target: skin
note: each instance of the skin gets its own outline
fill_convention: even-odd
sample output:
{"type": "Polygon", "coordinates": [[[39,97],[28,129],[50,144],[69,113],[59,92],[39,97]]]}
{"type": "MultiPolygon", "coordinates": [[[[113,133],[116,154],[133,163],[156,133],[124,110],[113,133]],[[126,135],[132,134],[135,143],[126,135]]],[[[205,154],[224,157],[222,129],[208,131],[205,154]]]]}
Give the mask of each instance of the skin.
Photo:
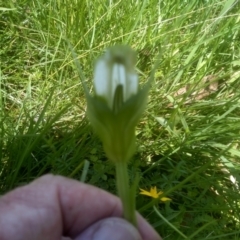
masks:
{"type": "MultiPolygon", "coordinates": [[[[90,185],[59,176],[46,175],[25,186],[20,187],[8,193],[0,198],[0,240],[7,240],[12,239],[19,240],[28,239],[35,240],[46,239],[44,240],[74,239],[78,240],[85,239],[98,239],[91,236],[103,224],[110,226],[115,221],[121,224],[129,225],[130,231],[137,232],[131,225],[126,223],[124,219],[120,219],[122,215],[121,202],[117,197],[105,191],[90,185]]],[[[147,223],[148,222],[137,213],[138,225],[139,239],[148,240],[162,240],[151,226],[147,223]]]]}

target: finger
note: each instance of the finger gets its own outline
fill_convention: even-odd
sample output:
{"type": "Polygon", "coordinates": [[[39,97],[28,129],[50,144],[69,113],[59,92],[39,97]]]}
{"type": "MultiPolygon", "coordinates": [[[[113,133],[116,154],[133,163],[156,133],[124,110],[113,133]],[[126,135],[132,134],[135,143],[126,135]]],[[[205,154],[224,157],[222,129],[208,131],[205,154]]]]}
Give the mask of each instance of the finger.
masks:
{"type": "MultiPolygon", "coordinates": [[[[74,238],[79,235],[82,231],[101,219],[109,217],[121,217],[122,213],[121,204],[118,198],[111,194],[90,185],[84,184],[77,181],[58,176],[47,175],[24,187],[16,189],[0,199],[0,208],[1,212],[0,221],[0,226],[9,224],[11,232],[15,231],[13,239],[17,239],[15,234],[19,235],[17,232],[25,228],[25,234],[34,234],[37,236],[44,236],[44,239],[60,239],[61,234],[74,238]],[[11,229],[11,223],[14,223],[17,227],[11,229]],[[2,220],[8,218],[8,223],[2,220]],[[25,226],[29,226],[27,230],[25,226]]],[[[140,234],[144,240],[159,239],[157,234],[147,222],[138,214],[138,226],[140,234]]],[[[0,228],[0,235],[7,232],[0,228]]],[[[31,237],[30,239],[39,239],[31,237]]]]}

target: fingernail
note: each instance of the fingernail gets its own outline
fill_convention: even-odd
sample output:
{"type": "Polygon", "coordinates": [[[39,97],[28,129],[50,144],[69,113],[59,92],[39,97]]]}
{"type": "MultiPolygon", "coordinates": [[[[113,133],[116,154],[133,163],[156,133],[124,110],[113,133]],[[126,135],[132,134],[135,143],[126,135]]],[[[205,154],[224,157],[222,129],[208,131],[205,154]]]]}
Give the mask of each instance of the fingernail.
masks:
{"type": "Polygon", "coordinates": [[[109,239],[116,240],[142,240],[142,239],[139,233],[136,228],[125,220],[120,218],[109,218],[100,221],[96,223],[87,229],[78,237],[74,240],[87,240],[85,239],[92,240],[105,240],[109,239]]]}

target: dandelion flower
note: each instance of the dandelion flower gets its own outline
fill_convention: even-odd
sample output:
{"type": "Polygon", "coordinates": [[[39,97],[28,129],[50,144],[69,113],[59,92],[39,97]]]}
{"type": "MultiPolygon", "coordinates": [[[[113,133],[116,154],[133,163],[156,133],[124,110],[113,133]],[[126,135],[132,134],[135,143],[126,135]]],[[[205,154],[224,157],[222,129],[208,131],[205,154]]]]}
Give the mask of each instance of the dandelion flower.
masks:
{"type": "Polygon", "coordinates": [[[171,201],[171,199],[166,197],[162,197],[160,196],[164,193],[161,191],[157,192],[157,190],[156,185],[155,187],[151,187],[150,191],[147,191],[143,189],[139,189],[141,190],[140,194],[144,195],[157,199],[159,198],[162,202],[171,201]]]}

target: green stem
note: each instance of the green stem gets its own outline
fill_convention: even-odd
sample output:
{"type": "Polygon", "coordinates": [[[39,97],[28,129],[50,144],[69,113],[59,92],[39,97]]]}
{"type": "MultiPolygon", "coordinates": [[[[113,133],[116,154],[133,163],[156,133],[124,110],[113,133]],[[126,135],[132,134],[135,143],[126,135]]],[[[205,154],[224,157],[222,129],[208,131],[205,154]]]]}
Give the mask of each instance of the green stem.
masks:
{"type": "Polygon", "coordinates": [[[122,161],[120,161],[116,163],[116,178],[118,194],[122,202],[123,210],[123,214],[124,218],[135,226],[137,226],[136,216],[135,209],[135,193],[134,189],[131,189],[129,185],[129,178],[127,168],[127,163],[122,161]],[[134,191],[134,195],[133,193],[132,191],[134,191]]]}

